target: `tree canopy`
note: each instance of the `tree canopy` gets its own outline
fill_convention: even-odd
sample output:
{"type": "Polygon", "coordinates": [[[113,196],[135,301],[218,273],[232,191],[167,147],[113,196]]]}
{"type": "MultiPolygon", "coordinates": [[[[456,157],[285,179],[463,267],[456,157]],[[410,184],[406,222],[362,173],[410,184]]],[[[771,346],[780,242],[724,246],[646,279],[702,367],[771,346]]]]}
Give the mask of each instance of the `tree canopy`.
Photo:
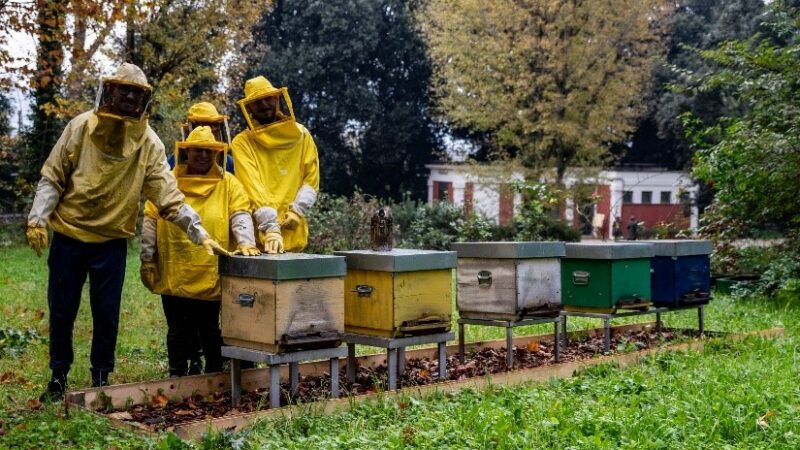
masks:
{"type": "Polygon", "coordinates": [[[601,165],[609,160],[608,144],[625,139],[635,127],[642,112],[652,73],[653,59],[663,48],[660,26],[669,10],[668,2],[657,0],[543,0],[529,1],[431,0],[421,17],[430,43],[430,52],[436,64],[436,89],[441,113],[456,125],[492,134],[499,153],[516,157],[530,168],[557,168],[557,180],[561,179],[568,166],[601,165]]]}
{"type": "Polygon", "coordinates": [[[731,92],[730,101],[747,106],[738,116],[718,117],[713,122],[704,122],[700,116],[685,115],[684,120],[691,126],[694,143],[699,149],[695,157],[694,174],[714,187],[716,195],[707,219],[708,230],[724,231],[730,235],[745,234],[750,230],[775,225],[791,230],[800,230],[800,184],[797,176],[800,171],[800,126],[797,121],[800,108],[800,63],[797,57],[800,47],[800,9],[787,2],[779,1],[772,5],[773,13],[764,31],[747,40],[727,42],[715,49],[701,52],[705,61],[713,64],[697,86],[687,85],[689,93],[721,89],[731,92]]]}
{"type": "Polygon", "coordinates": [[[254,46],[247,50],[249,66],[246,76],[265,75],[274,85],[288,86],[298,120],[309,128],[319,148],[323,189],[334,194],[351,194],[356,187],[365,193],[382,197],[401,198],[404,192],[410,192],[416,197],[422,197],[426,191],[426,171],[423,165],[432,159],[432,151],[437,145],[434,125],[429,116],[428,92],[431,70],[422,38],[415,29],[412,13],[415,3],[398,0],[334,0],[322,2],[307,0],[278,0],[254,29],[254,46]]]}

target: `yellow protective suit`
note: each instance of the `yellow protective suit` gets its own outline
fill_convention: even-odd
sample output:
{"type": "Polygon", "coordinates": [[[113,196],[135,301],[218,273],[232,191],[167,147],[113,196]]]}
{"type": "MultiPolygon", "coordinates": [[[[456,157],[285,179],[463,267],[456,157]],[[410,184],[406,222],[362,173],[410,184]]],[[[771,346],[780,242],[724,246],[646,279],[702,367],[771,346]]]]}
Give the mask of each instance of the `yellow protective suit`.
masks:
{"type": "Polygon", "coordinates": [[[41,173],[60,192],[60,200],[47,221],[54,231],[84,242],[102,242],[113,239],[134,237],[141,192],[154,203],[161,214],[169,216],[177,214],[183,204],[184,197],[179,190],[167,164],[163,144],[150,127],[145,122],[137,138],[126,133],[125,144],[118,147],[109,147],[104,139],[96,139],[95,131],[114,128],[105,121],[114,121],[126,127],[133,128],[130,123],[112,119],[100,118],[90,111],[77,116],[69,123],[44,164],[41,173]]]}
{"type": "MultiPolygon", "coordinates": [[[[154,293],[195,299],[212,300],[221,300],[221,294],[217,257],[209,255],[200,247],[196,246],[189,241],[185,233],[176,225],[160,218],[156,207],[148,201],[145,206],[145,215],[149,218],[157,220],[156,231],[156,253],[153,258],[157,267],[156,283],[152,286],[148,286],[154,293]]],[[[249,200],[242,185],[235,177],[218,166],[212,167],[213,175],[206,177],[185,176],[180,172],[182,167],[177,164],[173,170],[186,197],[186,202],[198,213],[209,236],[219,242],[222,247],[234,250],[237,244],[229,239],[229,224],[232,217],[238,214],[249,214],[249,200]]],[[[195,138],[199,130],[208,130],[207,135],[214,142],[208,127],[201,127],[194,130],[189,136],[188,142],[197,142],[195,138]]]]}
{"type": "MultiPolygon", "coordinates": [[[[277,220],[281,221],[290,209],[300,214],[300,224],[294,229],[281,229],[285,252],[300,252],[306,247],[308,238],[308,225],[303,208],[294,207],[301,190],[315,194],[319,191],[319,165],[317,148],[308,130],[303,126],[295,122],[293,112],[291,112],[291,120],[284,120],[269,126],[246,130],[240,133],[232,141],[232,155],[236,163],[236,176],[242,183],[251,201],[251,209],[256,213],[262,208],[273,208],[277,213],[277,220]]],[[[276,91],[286,91],[276,89],[262,76],[246,81],[245,90],[245,98],[239,103],[276,91]]],[[[262,246],[264,237],[262,233],[259,239],[262,246]]],[[[244,115],[248,113],[242,107],[244,115]]],[[[260,223],[258,227],[265,231],[260,223]]]]}

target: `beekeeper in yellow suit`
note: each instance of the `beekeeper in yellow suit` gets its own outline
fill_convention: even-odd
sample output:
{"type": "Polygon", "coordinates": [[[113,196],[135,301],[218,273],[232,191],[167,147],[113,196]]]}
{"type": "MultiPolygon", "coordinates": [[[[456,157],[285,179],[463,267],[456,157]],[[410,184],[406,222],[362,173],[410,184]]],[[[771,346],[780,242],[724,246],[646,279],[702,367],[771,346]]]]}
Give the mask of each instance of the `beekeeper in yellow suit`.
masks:
{"type": "MultiPolygon", "coordinates": [[[[141,278],[146,287],[162,297],[162,304],[168,325],[167,344],[170,377],[189,375],[189,362],[196,354],[198,339],[205,358],[205,373],[222,371],[222,341],[219,323],[221,293],[217,257],[200,252],[174,224],[159,217],[157,209],[153,203],[146,202],[143,224],[141,254],[141,278]]],[[[176,162],[173,172],[188,204],[198,212],[209,234],[223,246],[229,249],[229,229],[236,242],[236,253],[251,256],[258,255],[248,198],[240,182],[224,169],[227,145],[217,141],[210,126],[199,126],[192,130],[186,141],[176,143],[174,154],[176,162]]]]}
{"type": "Polygon", "coordinates": [[[306,247],[308,238],[308,226],[306,215],[315,202],[319,189],[319,165],[316,145],[308,130],[296,122],[287,88],[276,88],[262,75],[247,81],[245,85],[245,98],[238,102],[249,128],[238,134],[232,141],[232,152],[236,167],[236,176],[242,183],[250,198],[253,213],[263,247],[267,253],[300,252],[306,247]]]}
{"type": "Polygon", "coordinates": [[[47,224],[54,230],[48,261],[49,271],[48,296],[50,339],[50,367],[53,375],[41,399],[56,400],[63,398],[67,383],[67,375],[73,361],[72,330],[79,307],[82,289],[88,275],[90,283],[89,293],[93,320],[91,359],[92,386],[108,385],[108,375],[114,368],[121,296],[126,264],[127,240],[134,237],[141,193],[151,200],[162,217],[172,222],[205,252],[227,254],[203,227],[199,216],[185,201],[167,164],[163,144],[148,124],[147,109],[152,91],[143,72],[135,65],[123,63],[112,77],[101,80],[94,110],[79,115],[70,121],[44,164],[27,224],[27,240],[38,255],[48,246],[47,224]]]}

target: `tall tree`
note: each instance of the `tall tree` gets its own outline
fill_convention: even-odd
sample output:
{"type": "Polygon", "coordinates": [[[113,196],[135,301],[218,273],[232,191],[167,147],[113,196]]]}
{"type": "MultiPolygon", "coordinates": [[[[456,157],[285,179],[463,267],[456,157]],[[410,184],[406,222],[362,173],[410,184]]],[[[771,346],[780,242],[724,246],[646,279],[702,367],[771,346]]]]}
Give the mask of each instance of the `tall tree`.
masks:
{"type": "Polygon", "coordinates": [[[623,141],[634,128],[645,104],[643,96],[651,79],[653,59],[663,48],[660,28],[669,9],[667,1],[658,0],[539,0],[486,2],[479,0],[430,0],[422,15],[425,31],[430,40],[430,52],[436,62],[436,88],[442,112],[452,123],[481,132],[492,132],[499,153],[517,157],[525,166],[539,169],[556,167],[556,181],[560,184],[568,166],[598,166],[609,160],[608,144],[623,141]]]}
{"type": "Polygon", "coordinates": [[[698,57],[698,50],[714,49],[724,41],[747,39],[757,31],[764,20],[765,8],[763,0],[680,0],[668,21],[669,36],[666,57],[656,65],[652,99],[649,110],[641,122],[630,143],[630,149],[618,147],[624,154],[623,163],[649,163],[673,169],[684,169],[691,163],[693,150],[679,117],[683,113],[689,112],[704,120],[711,120],[716,116],[739,115],[740,105],[726,100],[731,98],[731,90],[720,86],[700,92],[688,92],[673,87],[686,81],[688,73],[695,77],[706,75],[712,68],[705,59],[698,57]]]}
{"type": "Polygon", "coordinates": [[[140,65],[154,88],[154,96],[151,123],[169,148],[180,135],[176,124],[183,121],[189,105],[199,98],[213,101],[222,109],[232,109],[218,87],[223,77],[231,71],[233,76],[240,76],[245,60],[239,50],[252,39],[251,29],[269,3],[255,0],[145,0],[134,1],[125,13],[126,29],[123,39],[117,43],[118,57],[140,65]]]}
{"type": "Polygon", "coordinates": [[[64,48],[62,44],[64,36],[68,0],[37,0],[36,34],[37,38],[36,61],[36,72],[32,82],[34,93],[34,109],[32,113],[32,128],[27,140],[27,150],[25,169],[26,178],[32,181],[38,177],[38,171],[60,134],[63,122],[49,112],[49,107],[55,103],[63,83],[63,74],[64,48]]]}
{"type": "MultiPolygon", "coordinates": [[[[308,0],[280,0],[254,29],[255,42],[267,44],[249,49],[250,68],[245,77],[263,74],[275,84],[289,86],[298,120],[309,128],[319,148],[323,190],[337,194],[351,194],[356,186],[366,193],[383,197],[401,198],[403,192],[410,192],[416,197],[422,197],[426,191],[424,164],[432,159],[432,151],[438,144],[433,123],[429,116],[428,92],[431,69],[423,40],[416,30],[412,13],[416,3],[399,0],[335,0],[323,2],[308,0]]],[[[236,86],[240,95],[243,81],[236,86]]]]}
{"type": "Polygon", "coordinates": [[[800,63],[797,58],[800,47],[800,8],[786,1],[775,1],[770,7],[775,13],[769,20],[767,32],[758,34],[747,40],[728,42],[701,54],[710,67],[697,91],[722,88],[732,94],[725,102],[748,105],[745,111],[734,117],[718,116],[707,122],[697,116],[683,119],[691,125],[693,142],[700,150],[695,156],[694,174],[715,186],[713,220],[720,220],[735,233],[777,225],[800,234],[800,201],[797,195],[800,189],[797,175],[800,171],[800,136],[797,117],[800,110],[800,63]]]}

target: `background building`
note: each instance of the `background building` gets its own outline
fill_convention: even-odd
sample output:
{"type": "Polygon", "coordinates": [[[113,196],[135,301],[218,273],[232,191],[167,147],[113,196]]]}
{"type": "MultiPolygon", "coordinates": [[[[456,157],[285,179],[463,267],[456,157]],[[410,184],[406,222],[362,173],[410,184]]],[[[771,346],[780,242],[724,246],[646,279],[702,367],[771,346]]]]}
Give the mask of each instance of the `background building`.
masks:
{"type": "MultiPolygon", "coordinates": [[[[649,228],[661,223],[669,224],[678,229],[696,230],[698,212],[694,202],[698,187],[685,172],[661,170],[651,167],[646,169],[628,168],[603,169],[595,178],[579,178],[568,172],[564,181],[568,189],[579,183],[589,185],[594,200],[578,201],[568,198],[562,217],[586,235],[591,234],[591,225],[596,215],[602,215],[602,234],[607,238],[612,238],[613,218],[619,218],[623,230],[632,216],[649,228]]],[[[509,181],[524,179],[520,172],[504,177],[478,175],[472,166],[453,164],[429,164],[428,191],[428,202],[446,201],[464,208],[467,213],[479,213],[501,225],[508,225],[521,205],[521,197],[509,190],[509,181]]]]}

